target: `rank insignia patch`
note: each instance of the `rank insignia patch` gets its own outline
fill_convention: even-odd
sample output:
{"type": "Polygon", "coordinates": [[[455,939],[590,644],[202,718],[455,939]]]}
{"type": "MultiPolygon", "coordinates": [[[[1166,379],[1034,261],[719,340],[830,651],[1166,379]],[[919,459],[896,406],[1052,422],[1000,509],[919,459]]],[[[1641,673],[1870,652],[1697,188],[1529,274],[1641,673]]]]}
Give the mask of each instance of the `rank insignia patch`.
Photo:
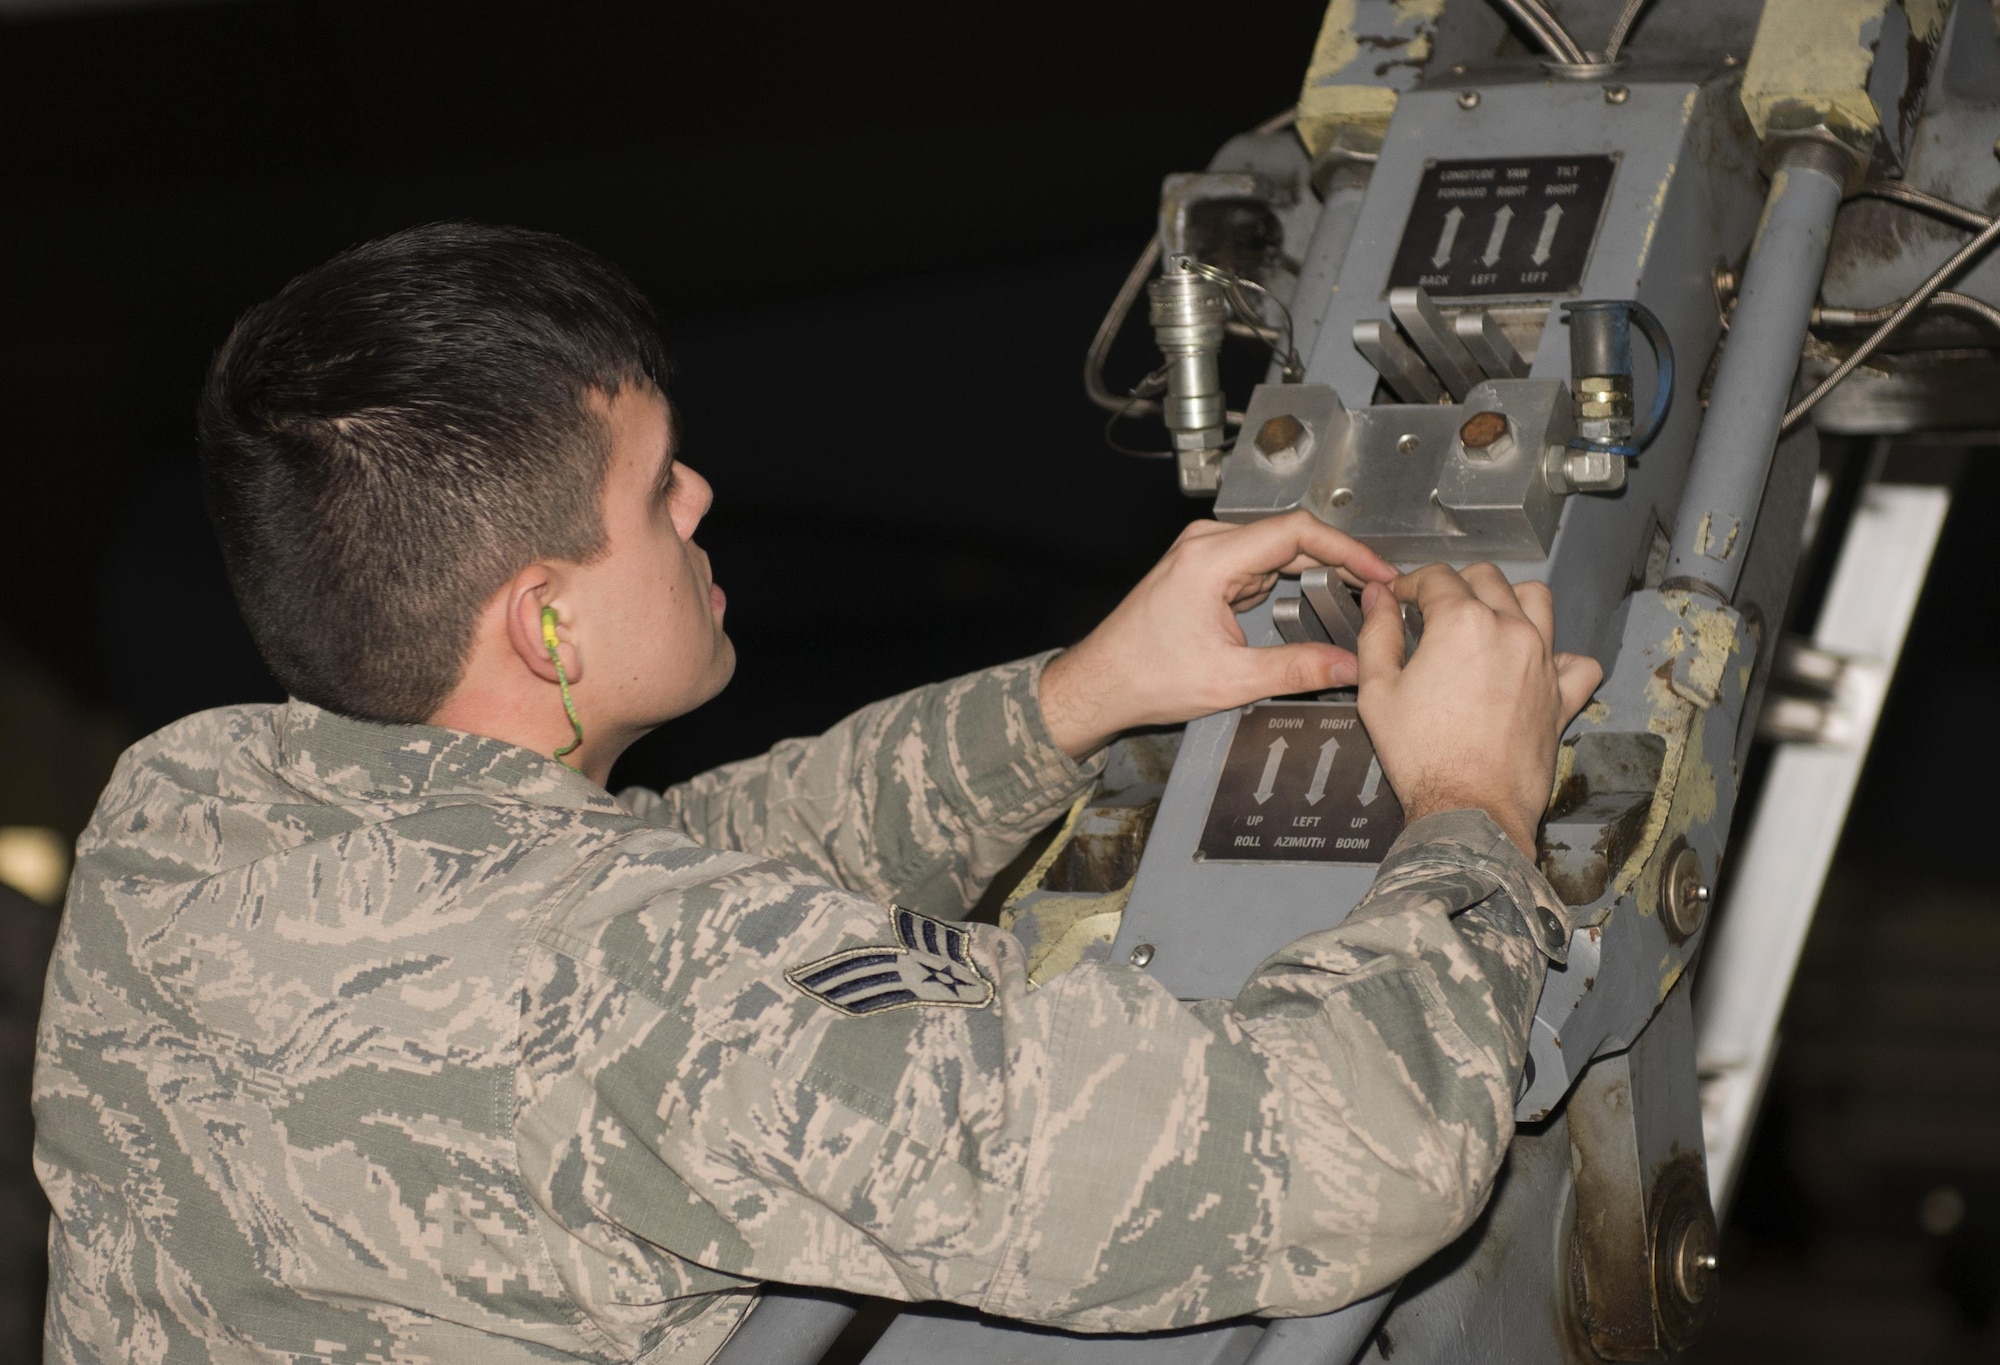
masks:
{"type": "Polygon", "coordinates": [[[890,912],[896,944],[855,948],[786,971],[786,978],[803,993],[848,1015],[861,1016],[896,1008],[927,1005],[978,1008],[990,1003],[995,992],[991,981],[970,957],[970,934],[964,929],[897,907],[890,912]]]}

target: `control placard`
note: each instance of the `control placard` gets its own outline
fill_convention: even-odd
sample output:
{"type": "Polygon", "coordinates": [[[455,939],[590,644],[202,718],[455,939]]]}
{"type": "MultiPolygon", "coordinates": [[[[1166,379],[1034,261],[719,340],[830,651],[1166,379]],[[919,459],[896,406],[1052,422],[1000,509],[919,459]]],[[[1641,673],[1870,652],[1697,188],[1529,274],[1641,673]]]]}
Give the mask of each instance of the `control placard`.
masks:
{"type": "Polygon", "coordinates": [[[1547,297],[1575,292],[1581,285],[1616,165],[1613,156],[1588,156],[1436,161],[1427,165],[1402,236],[1389,279],[1390,287],[1421,286],[1436,298],[1523,295],[1547,297]]]}
{"type": "Polygon", "coordinates": [[[1194,857],[1201,862],[1379,863],[1404,825],[1403,810],[1385,778],[1353,703],[1285,702],[1252,705],[1240,715],[1194,857]]]}

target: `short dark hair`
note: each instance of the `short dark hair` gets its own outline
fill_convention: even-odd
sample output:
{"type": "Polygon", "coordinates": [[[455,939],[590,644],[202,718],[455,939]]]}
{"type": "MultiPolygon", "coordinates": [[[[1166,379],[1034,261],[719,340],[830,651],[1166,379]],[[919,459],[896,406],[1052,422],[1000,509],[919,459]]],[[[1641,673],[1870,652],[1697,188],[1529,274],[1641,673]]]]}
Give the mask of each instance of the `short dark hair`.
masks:
{"type": "Polygon", "coordinates": [[[514,572],[542,557],[586,562],[604,548],[600,498],[610,454],[610,430],[590,399],[638,382],[665,392],[671,363],[649,304],[622,271],[558,235],[451,221],[409,229],[348,250],[298,277],[242,317],[212,363],[200,406],[199,435],[204,492],[236,597],[264,660],[289,695],[354,717],[387,722],[423,722],[460,681],[478,611],[514,572]]]}

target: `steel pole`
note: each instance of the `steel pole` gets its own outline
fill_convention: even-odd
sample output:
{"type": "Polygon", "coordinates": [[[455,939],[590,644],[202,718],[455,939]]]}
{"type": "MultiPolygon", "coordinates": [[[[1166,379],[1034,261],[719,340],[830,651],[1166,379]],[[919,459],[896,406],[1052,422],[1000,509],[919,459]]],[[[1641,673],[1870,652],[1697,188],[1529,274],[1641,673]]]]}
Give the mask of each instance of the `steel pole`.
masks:
{"type": "Polygon", "coordinates": [[[1733,597],[1747,554],[1826,260],[1835,216],[1844,193],[1845,155],[1818,142],[1798,141],[1780,152],[1763,215],[1745,271],[1674,528],[1666,578],[1705,591],[1726,603],[1733,597]]]}

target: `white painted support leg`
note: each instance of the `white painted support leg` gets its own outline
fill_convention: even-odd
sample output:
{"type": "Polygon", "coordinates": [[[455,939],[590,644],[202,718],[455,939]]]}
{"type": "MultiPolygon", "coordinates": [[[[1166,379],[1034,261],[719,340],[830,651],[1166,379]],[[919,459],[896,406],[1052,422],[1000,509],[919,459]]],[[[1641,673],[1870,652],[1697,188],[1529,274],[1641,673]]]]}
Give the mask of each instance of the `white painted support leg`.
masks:
{"type": "Polygon", "coordinates": [[[1696,990],[1697,1054],[1711,1195],[1719,1218],[1725,1215],[1770,1071],[1779,1019],[1929,566],[1950,502],[1948,489],[1877,484],[1866,491],[1849,527],[1812,642],[1818,647],[1849,659],[1822,742],[1786,742],[1776,754],[1749,830],[1738,849],[1739,874],[1707,950],[1696,990]]]}

